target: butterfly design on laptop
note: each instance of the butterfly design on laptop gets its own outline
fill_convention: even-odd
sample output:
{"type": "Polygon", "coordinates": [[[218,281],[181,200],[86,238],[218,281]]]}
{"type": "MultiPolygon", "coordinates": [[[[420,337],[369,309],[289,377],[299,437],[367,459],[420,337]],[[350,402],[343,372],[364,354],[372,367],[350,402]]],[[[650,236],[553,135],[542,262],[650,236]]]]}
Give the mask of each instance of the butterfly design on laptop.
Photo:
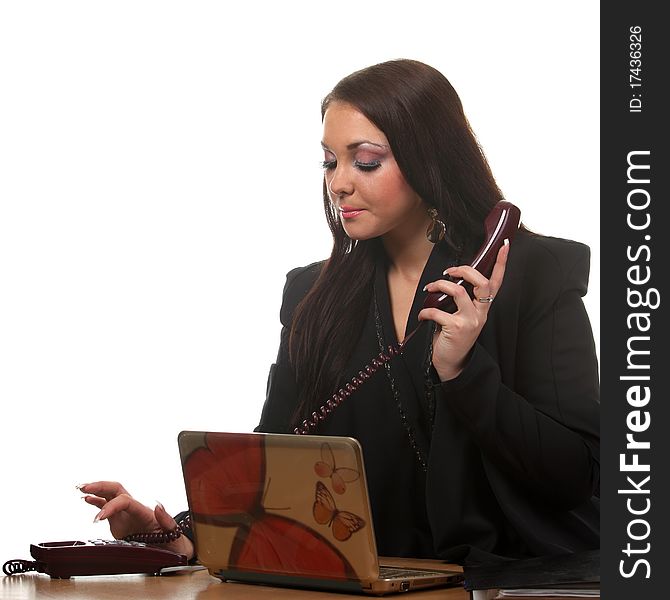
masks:
{"type": "Polygon", "coordinates": [[[313,506],[313,516],[317,523],[330,526],[334,537],[339,541],[346,541],[356,532],[363,528],[366,523],[362,518],[352,512],[339,510],[332,495],[328,489],[320,480],[316,482],[315,500],[313,506]]]}
{"type": "MultiPolygon", "coordinates": [[[[265,503],[266,487],[266,463],[265,448],[261,437],[246,437],[241,434],[236,444],[221,444],[207,435],[205,445],[193,451],[184,463],[186,481],[194,523],[235,529],[235,534],[228,561],[232,568],[252,570],[261,565],[267,572],[302,573],[348,579],[355,576],[353,567],[334,544],[308,525],[291,518],[267,512],[265,503]]],[[[333,504],[329,514],[327,510],[328,503],[325,499],[317,514],[333,522],[333,531],[339,536],[349,537],[342,528],[346,522],[346,513],[339,513],[333,504]]]]}
{"type": "Polygon", "coordinates": [[[331,479],[333,490],[338,494],[343,494],[346,490],[346,484],[356,481],[360,477],[360,473],[356,470],[348,467],[338,467],[336,464],[334,454],[330,445],[326,442],[321,445],[321,460],[316,462],[314,466],[314,470],[319,477],[331,479]]]}

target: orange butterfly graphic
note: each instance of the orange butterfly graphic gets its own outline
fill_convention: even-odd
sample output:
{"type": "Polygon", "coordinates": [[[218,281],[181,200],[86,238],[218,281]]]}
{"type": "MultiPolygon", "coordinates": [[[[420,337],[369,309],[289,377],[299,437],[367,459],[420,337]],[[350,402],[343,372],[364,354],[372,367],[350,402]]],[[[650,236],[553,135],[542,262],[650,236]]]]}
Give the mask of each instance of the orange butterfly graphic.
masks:
{"type": "Polygon", "coordinates": [[[338,494],[343,494],[346,489],[346,483],[350,483],[357,480],[360,475],[358,471],[354,469],[346,467],[337,467],[335,462],[334,455],[330,446],[328,443],[323,443],[321,447],[321,456],[322,460],[315,462],[314,469],[317,475],[324,478],[330,477],[333,489],[338,494]]]}
{"type": "Polygon", "coordinates": [[[349,539],[353,533],[357,532],[365,526],[365,521],[356,514],[346,511],[340,511],[336,506],[332,495],[322,482],[317,481],[316,486],[315,501],[313,507],[313,515],[317,523],[331,526],[334,537],[340,541],[345,541],[349,539]]]}

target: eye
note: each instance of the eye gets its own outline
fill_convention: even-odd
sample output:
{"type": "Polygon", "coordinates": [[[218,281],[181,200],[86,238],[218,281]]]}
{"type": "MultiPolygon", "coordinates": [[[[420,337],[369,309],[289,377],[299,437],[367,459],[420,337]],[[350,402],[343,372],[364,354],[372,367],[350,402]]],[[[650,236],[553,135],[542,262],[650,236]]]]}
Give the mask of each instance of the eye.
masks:
{"type": "Polygon", "coordinates": [[[324,147],[323,149],[324,153],[324,159],[322,163],[322,168],[326,170],[332,170],[337,166],[337,162],[336,157],[334,153],[328,149],[324,147]]]}
{"type": "Polygon", "coordinates": [[[372,171],[376,169],[381,166],[381,160],[375,160],[368,162],[364,162],[356,160],[354,162],[354,166],[360,170],[367,172],[372,171]]]}

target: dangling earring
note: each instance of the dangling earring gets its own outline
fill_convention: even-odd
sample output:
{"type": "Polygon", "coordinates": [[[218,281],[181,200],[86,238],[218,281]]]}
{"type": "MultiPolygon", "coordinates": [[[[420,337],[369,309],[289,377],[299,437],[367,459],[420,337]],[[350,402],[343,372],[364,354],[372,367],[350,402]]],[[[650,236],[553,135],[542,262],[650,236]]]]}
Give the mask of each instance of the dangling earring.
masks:
{"type": "Polygon", "coordinates": [[[431,207],[428,211],[428,213],[432,220],[426,232],[426,236],[431,243],[435,244],[444,239],[446,234],[446,228],[444,223],[438,219],[438,213],[436,209],[431,207]]]}

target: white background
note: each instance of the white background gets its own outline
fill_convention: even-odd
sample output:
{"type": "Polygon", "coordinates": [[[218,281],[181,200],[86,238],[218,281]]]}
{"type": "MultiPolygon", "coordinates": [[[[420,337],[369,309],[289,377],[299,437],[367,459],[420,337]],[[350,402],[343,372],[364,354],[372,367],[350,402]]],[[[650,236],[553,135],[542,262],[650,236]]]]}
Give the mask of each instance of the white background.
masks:
{"type": "Polygon", "coordinates": [[[327,257],[331,240],[321,209],[320,100],[342,76],[370,64],[399,57],[416,58],[439,68],[453,83],[505,196],[520,207],[526,225],[541,233],[580,240],[592,247],[591,287],[586,301],[597,339],[599,328],[599,18],[597,2],[345,2],[321,3],[141,1],[23,1],[0,3],[0,454],[2,461],[0,560],[28,556],[30,542],[110,537],[106,524],[91,524],[95,511],[81,500],[74,484],[100,479],[119,479],[146,504],[161,500],[172,514],[186,507],[175,438],[181,429],[250,430],[256,425],[264,398],[267,372],[277,353],[281,292],[287,270],[327,257]]]}

